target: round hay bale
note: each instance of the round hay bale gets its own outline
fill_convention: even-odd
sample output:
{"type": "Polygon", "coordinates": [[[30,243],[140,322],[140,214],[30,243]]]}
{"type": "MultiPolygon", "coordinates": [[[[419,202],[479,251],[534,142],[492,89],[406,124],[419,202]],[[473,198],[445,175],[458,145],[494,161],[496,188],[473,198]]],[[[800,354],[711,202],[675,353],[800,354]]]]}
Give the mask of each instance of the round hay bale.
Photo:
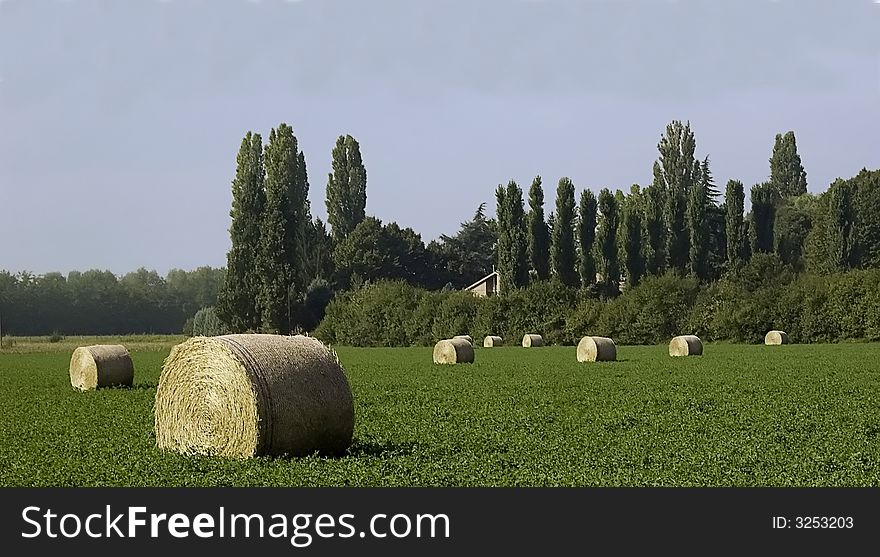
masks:
{"type": "Polygon", "coordinates": [[[245,458],[261,455],[281,455],[302,456],[316,452],[330,454],[344,452],[351,443],[354,424],[354,409],[351,389],[335,353],[317,339],[300,335],[237,334],[212,337],[196,337],[174,347],[163,365],[156,394],[154,428],[158,447],[183,453],[245,458]]]}
{"type": "Polygon", "coordinates": [[[764,339],[765,345],[780,345],[789,344],[789,340],[786,332],[779,330],[771,330],[766,334],[764,339]]]}
{"type": "Polygon", "coordinates": [[[438,364],[474,363],[474,350],[472,344],[465,339],[461,338],[454,338],[440,341],[435,345],[433,352],[433,363],[438,364]]]}
{"type": "Polygon", "coordinates": [[[525,334],[522,341],[522,347],[539,347],[543,346],[543,339],[541,335],[535,334],[525,334]]]}
{"type": "Polygon", "coordinates": [[[121,345],[94,345],[76,348],[72,355],[69,367],[70,382],[73,387],[81,391],[93,390],[99,388],[118,385],[125,386],[131,386],[133,382],[134,370],[128,349],[121,345]]]}
{"type": "Polygon", "coordinates": [[[576,353],[578,362],[612,361],[616,361],[616,346],[614,342],[611,338],[603,337],[585,336],[578,342],[576,353]]]}
{"type": "Polygon", "coordinates": [[[697,336],[691,335],[676,336],[672,339],[669,345],[669,356],[698,356],[703,354],[703,346],[701,341],[697,336]]]}
{"type": "Polygon", "coordinates": [[[457,339],[462,339],[467,340],[472,346],[473,344],[473,338],[469,335],[457,335],[452,338],[457,339]]]}
{"type": "Polygon", "coordinates": [[[499,336],[490,336],[492,335],[484,337],[483,347],[497,347],[503,345],[503,339],[499,336]]]}

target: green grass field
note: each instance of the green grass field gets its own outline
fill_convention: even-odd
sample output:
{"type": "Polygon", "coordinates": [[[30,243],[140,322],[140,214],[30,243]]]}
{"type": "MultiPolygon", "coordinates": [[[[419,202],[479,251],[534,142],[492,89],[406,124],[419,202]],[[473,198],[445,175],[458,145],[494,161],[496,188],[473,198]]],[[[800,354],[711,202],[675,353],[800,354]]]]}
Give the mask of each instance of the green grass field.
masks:
{"type": "Polygon", "coordinates": [[[25,350],[0,352],[2,426],[0,430],[0,486],[147,485],[184,486],[316,485],[446,486],[503,485],[536,486],[879,486],[880,478],[880,344],[784,346],[707,345],[704,357],[672,359],[664,347],[618,347],[618,363],[577,364],[573,347],[477,349],[475,365],[436,366],[431,363],[431,349],[336,349],[352,384],[356,407],[355,441],[347,457],[267,458],[237,461],[163,453],[156,448],[152,433],[152,405],[161,366],[173,339],[149,339],[132,351],[136,372],[134,388],[79,393],[70,388],[67,370],[70,352],[52,345],[51,351],[25,350]]]}

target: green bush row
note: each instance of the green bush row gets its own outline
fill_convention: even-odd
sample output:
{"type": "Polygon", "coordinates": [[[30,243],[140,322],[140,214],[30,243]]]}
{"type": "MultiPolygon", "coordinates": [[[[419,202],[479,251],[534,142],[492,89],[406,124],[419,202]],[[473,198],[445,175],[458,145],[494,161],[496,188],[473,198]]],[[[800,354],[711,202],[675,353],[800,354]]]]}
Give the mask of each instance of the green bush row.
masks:
{"type": "Polygon", "coordinates": [[[549,280],[500,296],[482,299],[465,292],[430,292],[399,282],[380,282],[340,295],[327,307],[326,316],[313,334],[331,344],[359,346],[397,346],[432,345],[436,340],[460,334],[471,334],[477,342],[489,334],[502,336],[508,344],[518,344],[524,333],[541,333],[548,344],[574,344],[584,335],[610,336],[619,344],[659,344],[678,334],[698,334],[702,339],[760,343],[769,329],[786,330],[792,342],[803,343],[857,339],[880,340],[880,270],[862,270],[826,276],[796,275],[774,255],[757,254],[744,268],[729,273],[724,280],[702,285],[695,279],[671,274],[646,278],[642,283],[611,300],[600,299],[594,292],[569,288],[549,280]]]}

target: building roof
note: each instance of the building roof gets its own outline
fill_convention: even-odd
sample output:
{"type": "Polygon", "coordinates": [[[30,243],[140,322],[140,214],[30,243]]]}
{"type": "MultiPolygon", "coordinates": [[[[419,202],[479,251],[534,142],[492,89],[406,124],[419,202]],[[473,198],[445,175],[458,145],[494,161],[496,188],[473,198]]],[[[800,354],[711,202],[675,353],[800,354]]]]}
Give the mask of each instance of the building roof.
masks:
{"type": "Polygon", "coordinates": [[[480,279],[473,284],[465,288],[464,290],[467,291],[471,290],[493,277],[493,276],[497,278],[498,272],[494,271],[486,276],[480,279]]]}

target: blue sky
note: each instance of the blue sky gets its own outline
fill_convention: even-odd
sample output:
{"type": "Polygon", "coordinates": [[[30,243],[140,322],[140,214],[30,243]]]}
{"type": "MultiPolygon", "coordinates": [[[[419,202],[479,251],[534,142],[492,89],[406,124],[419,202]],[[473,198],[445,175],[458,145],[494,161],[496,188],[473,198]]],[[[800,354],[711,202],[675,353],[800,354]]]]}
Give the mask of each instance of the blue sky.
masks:
{"type": "Polygon", "coordinates": [[[536,173],[544,178],[549,213],[559,177],[570,176],[578,189],[622,188],[649,183],[657,144],[667,121],[689,119],[696,134],[698,157],[709,155],[718,186],[735,177],[749,186],[766,179],[774,134],[794,129],[812,192],[823,191],[833,179],[880,165],[880,5],[872,1],[595,1],[581,0],[395,1],[377,0],[223,1],[0,0],[0,268],[42,272],[98,268],[124,273],[142,266],[159,270],[225,265],[235,153],[246,130],[264,133],[280,122],[291,123],[307,158],[313,214],[325,216],[324,194],[334,138],[347,132],[359,139],[368,174],[368,213],[415,228],[426,242],[454,230],[484,201],[494,215],[494,187],[513,178],[526,188],[536,173]]]}

